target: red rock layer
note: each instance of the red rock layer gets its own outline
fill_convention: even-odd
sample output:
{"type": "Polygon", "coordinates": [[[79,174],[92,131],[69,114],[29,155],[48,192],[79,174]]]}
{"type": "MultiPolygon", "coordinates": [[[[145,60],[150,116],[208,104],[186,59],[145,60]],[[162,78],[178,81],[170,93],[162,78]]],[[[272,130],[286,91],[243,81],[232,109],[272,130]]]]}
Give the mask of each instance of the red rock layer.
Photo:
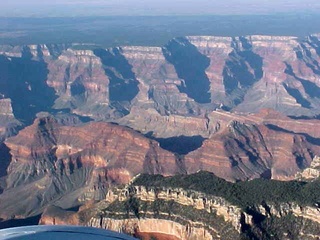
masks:
{"type": "Polygon", "coordinates": [[[261,177],[261,176],[275,179],[286,180],[293,179],[296,172],[300,171],[309,165],[315,155],[320,154],[320,148],[316,141],[320,136],[317,130],[320,123],[318,120],[294,120],[284,116],[272,110],[263,110],[259,114],[247,115],[239,115],[222,112],[213,112],[210,116],[210,124],[215,124],[217,126],[217,132],[211,135],[209,139],[205,141],[200,148],[188,154],[185,159],[185,163],[188,173],[192,173],[200,170],[206,170],[214,173],[218,176],[232,181],[249,179],[261,177]]]}
{"type": "Polygon", "coordinates": [[[143,240],[181,240],[175,236],[167,235],[168,234],[152,233],[139,232],[135,234],[135,238],[136,237],[143,240]]]}
{"type": "Polygon", "coordinates": [[[55,203],[64,207],[69,206],[92,199],[98,200],[104,198],[109,185],[127,183],[135,176],[140,173],[171,175],[180,172],[174,154],[160,148],[158,143],[148,139],[136,132],[127,128],[113,124],[100,122],[94,122],[76,127],[59,125],[56,120],[51,117],[36,119],[33,125],[26,128],[17,135],[6,140],[5,144],[10,150],[12,160],[7,170],[6,187],[5,191],[0,197],[2,205],[0,215],[5,216],[15,215],[20,216],[39,213],[50,203],[55,203]],[[15,194],[25,196],[29,190],[32,194],[28,197],[14,200],[15,204],[11,204],[15,194]]]}

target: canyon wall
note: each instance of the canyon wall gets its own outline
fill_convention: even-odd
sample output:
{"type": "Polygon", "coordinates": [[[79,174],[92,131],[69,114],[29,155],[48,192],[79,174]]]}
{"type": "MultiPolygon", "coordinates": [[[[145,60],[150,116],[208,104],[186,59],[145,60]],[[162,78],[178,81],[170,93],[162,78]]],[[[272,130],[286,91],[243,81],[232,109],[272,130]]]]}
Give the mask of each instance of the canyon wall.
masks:
{"type": "MultiPolygon", "coordinates": [[[[9,72],[20,66],[20,62],[31,64],[45,69],[32,73],[49,87],[54,89],[55,97],[50,98],[50,107],[58,109],[68,109],[80,115],[89,116],[95,119],[116,120],[128,115],[132,125],[138,128],[137,117],[141,117],[141,112],[147,118],[141,121],[149,121],[148,116],[153,110],[161,116],[196,116],[202,118],[211,111],[220,108],[236,112],[258,112],[264,108],[271,108],[290,116],[315,116],[320,113],[319,104],[319,39],[317,34],[300,39],[295,37],[267,36],[220,37],[208,36],[196,36],[175,38],[162,47],[127,46],[105,49],[86,50],[84,45],[81,49],[76,44],[12,46],[0,46],[1,63],[9,72]],[[140,110],[130,111],[134,108],[140,110]]],[[[18,100],[10,90],[2,87],[1,92],[5,98],[11,98],[13,102],[13,110],[19,112],[15,105],[18,100]]],[[[38,91],[32,81],[25,80],[22,89],[28,89],[35,95],[38,91]]],[[[12,73],[2,74],[3,81],[12,73]]]]}
{"type": "Polygon", "coordinates": [[[6,150],[10,153],[7,160],[8,164],[6,169],[7,175],[5,179],[5,186],[4,191],[0,196],[2,205],[1,218],[6,219],[12,216],[18,218],[39,214],[49,204],[55,204],[68,208],[85,202],[91,199],[99,200],[104,198],[109,185],[128,183],[132,177],[142,172],[147,172],[153,174],[173,175],[181,171],[176,163],[176,157],[171,153],[160,148],[158,143],[148,139],[132,130],[114,124],[99,122],[76,126],[64,126],[60,124],[51,116],[35,119],[34,124],[20,131],[18,135],[10,138],[5,141],[6,150]],[[17,194],[21,197],[17,200],[17,194]]]}
{"type": "MultiPolygon", "coordinates": [[[[140,206],[139,211],[140,216],[118,212],[108,212],[112,207],[108,208],[99,215],[91,219],[88,225],[127,233],[133,235],[139,232],[164,234],[177,237],[177,239],[240,239],[250,232],[248,229],[255,228],[259,221],[293,221],[297,228],[297,236],[303,238],[308,235],[311,239],[319,233],[316,226],[319,226],[319,209],[314,206],[304,206],[294,203],[274,203],[270,202],[254,206],[251,211],[244,210],[229,203],[224,199],[199,192],[187,190],[170,188],[146,188],[142,186],[134,186],[122,191],[116,198],[117,193],[108,193],[107,198],[107,202],[120,201],[128,201],[128,199],[139,199],[140,206]],[[153,219],[154,215],[151,208],[147,214],[143,215],[145,202],[155,202],[161,199],[166,202],[171,202],[171,206],[176,207],[172,202],[188,207],[184,210],[192,212],[191,216],[180,209],[179,215],[174,215],[173,212],[160,212],[157,219],[153,219]],[[201,210],[204,210],[215,219],[213,224],[211,219],[206,216],[201,210]],[[297,223],[300,221],[309,226],[314,226],[305,228],[297,223]],[[203,215],[202,220],[197,219],[197,213],[203,215]]],[[[283,229],[281,232],[282,236],[276,235],[281,239],[285,238],[287,232],[283,229]]],[[[259,235],[258,231],[252,230],[255,234],[259,235]]],[[[264,232],[262,236],[266,237],[267,233],[264,232]]]]}
{"type": "Polygon", "coordinates": [[[0,163],[0,199],[3,206],[2,219],[22,218],[39,214],[49,205],[53,204],[67,208],[82,204],[88,200],[100,200],[104,198],[110,186],[127,183],[139,173],[170,175],[181,174],[191,174],[201,170],[209,171],[229,181],[250,180],[257,178],[291,180],[302,172],[302,178],[317,174],[314,169],[308,170],[314,158],[320,155],[320,132],[319,128],[320,100],[320,44],[319,35],[311,35],[303,38],[276,36],[250,36],[232,37],[192,36],[175,38],[162,47],[126,46],[103,49],[94,46],[92,50],[76,44],[46,44],[22,46],[0,46],[0,163]],[[21,195],[19,200],[12,202],[16,195],[21,195]]]}

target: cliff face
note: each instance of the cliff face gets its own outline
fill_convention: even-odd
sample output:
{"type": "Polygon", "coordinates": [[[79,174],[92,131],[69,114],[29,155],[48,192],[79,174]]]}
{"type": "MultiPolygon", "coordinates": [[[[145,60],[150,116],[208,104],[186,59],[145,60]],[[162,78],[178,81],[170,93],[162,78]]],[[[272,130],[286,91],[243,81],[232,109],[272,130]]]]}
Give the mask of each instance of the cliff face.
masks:
{"type": "Polygon", "coordinates": [[[232,51],[232,38],[228,37],[201,36],[194,36],[192,37],[187,37],[187,40],[196,47],[199,52],[210,60],[209,66],[205,69],[205,73],[210,83],[211,102],[220,105],[222,99],[226,98],[226,88],[223,83],[223,79],[224,67],[229,55],[232,51]]]}
{"type": "Polygon", "coordinates": [[[33,59],[31,55],[26,54],[21,57],[6,57],[0,54],[0,67],[2,70],[0,76],[0,94],[1,98],[10,99],[14,116],[20,120],[22,120],[27,124],[32,123],[33,119],[38,112],[50,110],[55,98],[54,90],[46,84],[47,67],[46,63],[33,59]]]}
{"type": "Polygon", "coordinates": [[[49,86],[54,88],[56,93],[59,97],[55,102],[54,107],[58,109],[68,108],[79,115],[88,116],[96,118],[108,118],[107,114],[110,109],[108,108],[109,102],[109,91],[108,87],[109,83],[109,79],[105,74],[100,58],[94,55],[93,51],[87,50],[74,50],[68,49],[61,54],[57,59],[49,61],[48,66],[49,74],[48,72],[47,83],[49,86]],[[104,111],[107,116],[100,116],[104,111]]]}
{"type": "Polygon", "coordinates": [[[18,57],[16,58],[27,57],[32,58],[35,60],[39,60],[46,59],[55,58],[58,56],[65,50],[72,46],[71,44],[41,44],[37,45],[16,46],[8,45],[1,45],[0,48],[0,54],[5,56],[8,57],[18,57]]]}
{"type": "Polygon", "coordinates": [[[178,88],[182,83],[183,80],[179,79],[172,65],[166,61],[161,48],[151,47],[124,47],[105,50],[101,49],[97,49],[93,51],[83,50],[82,51],[69,49],[65,51],[54,61],[49,61],[48,65],[49,73],[47,82],[49,86],[55,88],[56,94],[60,96],[55,103],[55,108],[71,108],[76,114],[88,116],[97,119],[103,119],[118,118],[129,113],[132,106],[138,107],[144,109],[154,109],[162,115],[178,114],[185,115],[190,113],[199,114],[200,109],[193,99],[189,99],[185,94],[179,92],[178,88]]]}
{"type": "Polygon", "coordinates": [[[114,189],[109,191],[104,202],[99,202],[100,206],[92,206],[88,208],[72,214],[65,212],[62,216],[60,210],[52,208],[43,214],[40,222],[43,224],[71,224],[73,219],[77,219],[81,216],[87,216],[84,221],[78,221],[77,224],[103,228],[125,233],[139,237],[146,236],[153,236],[157,239],[163,239],[160,237],[166,237],[166,239],[218,239],[223,235],[223,239],[236,239],[240,231],[240,224],[238,220],[240,217],[240,209],[235,206],[229,205],[224,199],[212,196],[208,197],[200,193],[178,189],[148,189],[142,186],[136,186],[123,189],[114,189]],[[96,212],[92,216],[88,217],[88,212],[96,212]],[[129,212],[126,213],[127,206],[129,212]]]}
{"type": "MultiPolygon", "coordinates": [[[[16,119],[13,113],[13,111],[10,99],[0,99],[0,167],[0,179],[5,176],[7,175],[7,168],[10,163],[10,157],[9,150],[5,144],[3,143],[5,139],[16,134],[22,127],[22,123],[16,119]]],[[[3,185],[1,179],[0,182],[0,194],[3,190],[3,185]]]]}
{"type": "Polygon", "coordinates": [[[320,86],[318,82],[319,40],[318,35],[312,35],[300,40],[294,37],[268,36],[224,37],[202,36],[183,37],[174,39],[163,47],[123,47],[107,49],[83,50],[77,50],[75,45],[32,45],[19,47],[5,46],[0,46],[0,53],[3,58],[12,60],[27,59],[41,63],[46,62],[47,76],[42,77],[58,96],[54,106],[59,109],[68,108],[79,114],[99,119],[119,118],[130,113],[131,107],[138,107],[144,109],[154,109],[161,115],[187,115],[202,116],[207,110],[211,111],[217,107],[240,112],[257,112],[262,108],[272,108],[288,115],[305,115],[312,116],[320,114],[318,93],[320,86]]]}
{"type": "Polygon", "coordinates": [[[53,117],[46,117],[35,120],[34,124],[24,129],[16,136],[6,140],[5,144],[10,151],[11,161],[7,169],[6,186],[0,197],[2,204],[1,217],[5,219],[11,216],[21,217],[36,214],[42,211],[45,206],[50,203],[55,203],[64,207],[74,205],[92,199],[99,199],[104,198],[106,191],[110,184],[118,184],[127,183],[135,175],[142,172],[171,175],[180,171],[173,154],[160,148],[158,143],[154,142],[131,130],[117,125],[100,122],[77,126],[61,126],[53,117]],[[18,193],[21,198],[13,205],[12,200],[18,193]]]}
{"type": "MultiPolygon", "coordinates": [[[[134,235],[141,232],[164,234],[177,237],[177,239],[232,239],[253,238],[261,239],[270,238],[285,239],[289,234],[298,238],[304,238],[308,235],[311,239],[320,233],[318,227],[320,222],[318,205],[313,206],[295,203],[296,202],[284,202],[264,201],[260,204],[251,205],[245,202],[242,208],[227,201],[223,197],[219,197],[202,192],[180,188],[164,187],[152,187],[152,183],[147,183],[147,187],[139,185],[134,184],[123,189],[117,189],[108,192],[106,200],[110,205],[90,220],[88,224],[90,226],[105,228],[134,235]],[[123,202],[124,208],[120,209],[123,202]]],[[[243,194],[230,192],[231,194],[239,194],[241,200],[243,194]]],[[[168,180],[173,184],[175,182],[168,180]]]]}
{"type": "Polygon", "coordinates": [[[21,124],[15,117],[13,113],[13,111],[10,99],[0,99],[0,144],[6,138],[15,134],[21,125],[21,124]]]}
{"type": "Polygon", "coordinates": [[[230,180],[242,180],[262,177],[275,179],[288,180],[294,178],[295,173],[308,166],[312,160],[313,156],[319,152],[319,147],[311,142],[304,136],[300,134],[289,133],[273,130],[264,125],[250,124],[241,123],[235,121],[230,123],[203,143],[200,148],[188,154],[185,159],[185,163],[188,173],[192,173],[199,169],[213,172],[218,176],[230,180]]]}
{"type": "Polygon", "coordinates": [[[256,112],[263,108],[271,108],[289,115],[309,115],[318,114],[318,99],[317,64],[319,57],[318,53],[319,41],[317,35],[306,37],[306,40],[300,41],[294,37],[249,36],[245,37],[227,38],[205,37],[191,37],[187,38],[202,54],[210,59],[210,65],[206,70],[206,74],[211,84],[211,101],[218,104],[222,104],[227,108],[242,112],[256,112]]]}
{"type": "Polygon", "coordinates": [[[313,181],[319,178],[320,176],[320,158],[317,156],[315,156],[309,167],[305,169],[301,172],[297,173],[295,177],[298,180],[302,180],[300,181],[306,180],[313,181]]]}
{"type": "Polygon", "coordinates": [[[302,119],[296,120],[285,116],[271,109],[265,109],[256,114],[236,114],[223,111],[215,111],[207,115],[207,120],[203,127],[206,131],[206,138],[197,149],[187,154],[184,159],[184,163],[188,173],[193,173],[199,170],[204,170],[213,172],[220,177],[233,181],[263,177],[268,178],[286,180],[294,179],[296,173],[308,167],[315,155],[318,155],[319,149],[319,134],[317,130],[318,120],[306,120],[302,119]]]}
{"type": "Polygon", "coordinates": [[[154,137],[168,137],[191,134],[185,132],[185,125],[194,134],[208,137],[208,129],[202,126],[207,119],[207,115],[217,108],[243,113],[259,112],[262,108],[271,108],[287,115],[298,116],[315,116],[320,113],[319,100],[319,35],[312,35],[300,40],[294,37],[260,36],[228,37],[198,36],[175,38],[163,47],[121,47],[108,49],[76,50],[76,45],[33,45],[17,47],[0,45],[1,69],[8,71],[1,74],[1,95],[11,99],[14,113],[20,119],[26,119],[30,123],[38,111],[54,111],[51,109],[70,110],[74,113],[100,120],[115,121],[146,133],[153,131],[154,137]],[[165,120],[168,116],[173,119],[177,130],[164,130],[171,128],[172,122],[165,120]],[[194,125],[194,119],[187,123],[182,117],[194,117],[198,123],[194,125]],[[25,99],[21,100],[17,97],[23,95],[25,99]],[[158,127],[158,120],[163,123],[158,127]],[[20,90],[16,92],[17,83],[20,90]],[[22,74],[28,78],[21,78],[22,74]]]}
{"type": "MultiPolygon", "coordinates": [[[[154,81],[160,77],[150,69],[160,72],[153,65],[145,69],[137,63],[143,62],[148,56],[159,63],[165,63],[166,73],[174,73],[174,78],[180,80],[176,86],[181,94],[184,94],[200,106],[200,110],[196,110],[189,99],[188,104],[193,110],[189,110],[187,121],[181,116],[181,112],[177,111],[163,112],[157,107],[157,112],[150,106],[141,108],[134,105],[128,115],[117,121],[121,124],[127,125],[145,133],[152,133],[156,137],[170,137],[182,135],[200,135],[206,138],[216,131],[219,126],[215,125],[216,119],[210,118],[212,109],[221,108],[232,112],[243,113],[259,112],[263,109],[268,108],[276,110],[286,115],[299,116],[314,116],[319,114],[318,83],[318,76],[316,64],[318,60],[318,38],[316,35],[308,37],[301,41],[294,37],[283,37],[253,36],[230,38],[225,37],[197,36],[174,39],[162,48],[162,53],[159,48],[145,49],[131,47],[129,53],[124,54],[132,65],[136,76],[147,78],[152,72],[154,81]],[[145,52],[152,52],[151,57],[145,52]],[[192,119],[190,115],[196,115],[192,119]]],[[[273,124],[289,129],[274,119],[273,124]]],[[[297,128],[290,119],[290,127],[297,128]]],[[[143,86],[150,84],[150,81],[144,81],[143,86]]],[[[179,96],[179,102],[185,101],[179,96]]],[[[152,101],[152,96],[149,96],[148,100],[152,101]]],[[[302,124],[297,124],[303,129],[302,124]]],[[[181,105],[179,109],[185,109],[181,105]]]]}
{"type": "MultiPolygon", "coordinates": [[[[239,219],[241,216],[241,209],[236,206],[231,204],[224,199],[223,198],[209,195],[200,192],[194,191],[185,191],[184,189],[172,188],[147,188],[143,186],[131,186],[126,189],[112,191],[112,190],[107,193],[106,198],[106,202],[113,202],[117,200],[123,202],[127,200],[131,197],[137,198],[142,201],[148,201],[152,202],[164,200],[165,201],[172,201],[176,203],[184,206],[188,206],[195,209],[200,210],[204,210],[222,217],[224,221],[228,222],[240,233],[241,224],[239,223],[239,219]]],[[[219,230],[213,228],[212,226],[211,230],[209,226],[209,230],[214,232],[219,230]]]]}
{"type": "Polygon", "coordinates": [[[158,47],[124,47],[122,49],[124,57],[128,60],[128,63],[132,66],[132,70],[136,78],[139,82],[139,93],[135,99],[136,101],[134,105],[143,108],[154,108],[162,115],[167,115],[176,114],[181,115],[198,114],[200,110],[198,105],[190,98],[188,98],[186,94],[180,91],[181,86],[184,84],[183,79],[179,78],[173,65],[166,60],[165,55],[162,48],[158,47]]]}
{"type": "MultiPolygon", "coordinates": [[[[59,209],[52,209],[43,215],[41,222],[47,224],[70,223],[76,219],[83,219],[76,224],[103,228],[125,233],[139,237],[148,236],[153,236],[157,239],[204,239],[241,239],[245,238],[264,239],[273,238],[286,240],[288,235],[300,238],[311,239],[319,234],[319,222],[318,205],[300,204],[293,201],[275,201],[269,199],[269,187],[263,186],[256,188],[248,187],[252,193],[237,192],[235,184],[223,185],[224,189],[216,191],[211,178],[207,184],[208,188],[199,182],[194,185],[194,179],[187,179],[193,176],[175,177],[167,179],[152,177],[143,185],[138,185],[146,180],[146,176],[136,178],[133,183],[123,188],[114,188],[109,190],[104,201],[98,204],[81,209],[78,213],[65,213],[63,218],[59,209]],[[260,203],[253,203],[257,200],[244,201],[244,195],[253,193],[257,196],[247,196],[254,199],[258,196],[265,200],[260,203]],[[191,190],[197,186],[202,187],[206,192],[191,190]],[[258,189],[264,189],[268,192],[265,196],[258,189]],[[182,188],[169,187],[174,185],[185,186],[182,188]],[[227,194],[223,198],[222,190],[227,194]],[[191,184],[194,186],[189,188],[187,184],[191,184]],[[230,198],[229,202],[224,198],[230,198]],[[211,191],[213,194],[207,193],[211,191]]],[[[281,191],[288,195],[288,185],[282,184],[281,191]]],[[[198,173],[199,179],[206,181],[206,174],[198,173]]],[[[240,183],[243,186],[252,183],[240,183]]],[[[256,183],[260,185],[266,183],[256,183]]]]}

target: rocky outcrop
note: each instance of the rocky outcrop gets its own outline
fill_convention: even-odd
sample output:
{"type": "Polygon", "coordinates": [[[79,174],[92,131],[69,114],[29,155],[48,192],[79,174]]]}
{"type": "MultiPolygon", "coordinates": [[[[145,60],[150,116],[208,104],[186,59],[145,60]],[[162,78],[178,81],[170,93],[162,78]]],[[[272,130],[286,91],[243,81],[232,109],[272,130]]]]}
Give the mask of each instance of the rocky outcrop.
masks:
{"type": "Polygon", "coordinates": [[[236,227],[240,232],[240,225],[235,227],[231,224],[239,224],[237,214],[240,214],[240,209],[234,206],[226,204],[225,200],[217,197],[205,196],[200,193],[189,191],[184,191],[181,189],[148,189],[142,186],[135,186],[113,192],[109,191],[107,195],[106,201],[110,203],[103,213],[99,213],[88,222],[87,225],[109,229],[137,236],[141,234],[149,234],[162,235],[179,239],[220,239],[223,234],[222,239],[233,239],[237,234],[236,227]],[[129,203],[127,201],[137,203],[138,213],[128,215],[124,212],[115,210],[116,206],[129,203]],[[168,205],[170,212],[164,211],[166,205],[168,205]],[[188,215],[184,211],[190,211],[188,215]],[[156,210],[157,206],[160,209],[156,210]]]}
{"type": "Polygon", "coordinates": [[[210,61],[210,65],[206,70],[206,74],[211,84],[211,100],[215,103],[236,111],[247,112],[256,112],[263,108],[271,108],[289,115],[314,115],[319,113],[317,93],[319,86],[317,73],[318,51],[318,35],[312,35],[301,41],[294,37],[260,36],[250,36],[230,38],[226,37],[187,37],[188,41],[192,43],[203,55],[209,57],[210,61]]]}
{"type": "Polygon", "coordinates": [[[100,122],[77,126],[62,126],[53,118],[49,116],[35,120],[33,125],[24,129],[16,136],[6,140],[5,144],[10,151],[12,158],[7,170],[6,187],[0,197],[3,208],[1,210],[1,217],[5,219],[13,215],[20,217],[38,214],[50,203],[67,208],[92,199],[98,200],[104,198],[108,187],[113,184],[121,184],[129,182],[132,177],[141,172],[156,174],[172,175],[180,171],[174,155],[160,148],[158,143],[147,138],[129,129],[117,125],[100,122]],[[16,203],[12,205],[12,200],[18,193],[21,197],[16,203]]]}
{"type": "MultiPolygon", "coordinates": [[[[283,130],[279,127],[271,126],[259,123],[259,121],[266,123],[275,122],[282,122],[278,119],[263,119],[257,120],[255,115],[248,117],[244,116],[237,119],[232,119],[230,115],[226,114],[219,119],[219,124],[220,130],[204,141],[200,148],[188,154],[185,158],[185,165],[188,173],[192,173],[198,170],[204,170],[213,172],[218,176],[232,181],[249,179],[262,177],[276,179],[286,180],[293,179],[296,173],[309,166],[313,158],[320,150],[318,144],[299,131],[295,132],[287,130],[283,130]]],[[[291,127],[283,121],[280,125],[288,129],[291,127]]]]}
{"type": "Polygon", "coordinates": [[[211,131],[208,127],[209,120],[204,117],[174,115],[166,116],[161,115],[161,114],[153,109],[149,109],[145,110],[137,107],[133,107],[130,114],[122,118],[117,121],[120,125],[128,126],[141,132],[145,134],[148,134],[156,138],[166,138],[178,136],[194,136],[199,135],[204,137],[208,137],[211,131]]]}
{"type": "Polygon", "coordinates": [[[316,203],[315,206],[303,206],[303,207],[298,204],[294,203],[282,203],[278,205],[268,205],[266,206],[270,208],[267,212],[265,207],[259,206],[259,212],[266,216],[270,215],[275,217],[280,218],[289,214],[292,214],[297,217],[301,217],[310,220],[319,224],[320,224],[319,211],[319,204],[316,203]]]}
{"type": "Polygon", "coordinates": [[[12,136],[17,133],[18,130],[22,124],[16,119],[13,113],[12,105],[11,103],[11,99],[0,99],[0,145],[4,139],[8,137],[12,136]]]}
{"type": "Polygon", "coordinates": [[[40,225],[66,225],[66,223],[69,225],[80,225],[80,222],[79,215],[72,211],[67,211],[61,208],[54,206],[48,206],[44,211],[42,215],[43,215],[39,222],[40,225]]]}
{"type": "Polygon", "coordinates": [[[183,84],[183,80],[179,78],[173,65],[166,60],[165,55],[162,48],[158,47],[123,47],[122,49],[123,56],[127,59],[128,63],[132,66],[132,70],[136,78],[139,82],[139,92],[135,99],[134,105],[145,109],[152,108],[157,110],[162,115],[169,115],[173,114],[184,115],[197,115],[200,111],[199,107],[192,98],[188,98],[187,95],[179,90],[183,84]]]}
{"type": "Polygon", "coordinates": [[[295,177],[299,180],[309,180],[313,181],[319,178],[320,176],[320,158],[317,156],[315,156],[310,165],[311,166],[305,169],[301,172],[297,173],[295,177]]]}
{"type": "Polygon", "coordinates": [[[188,206],[195,209],[200,210],[204,210],[210,213],[213,213],[224,218],[224,221],[231,223],[234,228],[239,232],[241,227],[239,220],[241,216],[241,209],[238,207],[231,204],[224,199],[223,198],[210,195],[195,191],[189,190],[170,188],[148,188],[144,186],[129,186],[128,188],[122,189],[111,190],[107,192],[106,199],[107,202],[113,202],[117,200],[121,202],[126,201],[129,197],[133,197],[137,198],[142,201],[149,201],[153,202],[157,200],[173,201],[181,205],[188,206]]]}
{"type": "Polygon", "coordinates": [[[48,74],[47,82],[49,86],[54,88],[56,93],[59,97],[55,102],[54,107],[59,109],[68,108],[72,110],[73,112],[83,116],[88,116],[94,118],[108,118],[108,112],[110,111],[109,104],[109,91],[108,87],[109,83],[109,79],[105,74],[100,58],[94,55],[93,51],[87,50],[76,50],[68,49],[61,54],[56,60],[49,61],[48,66],[49,73],[48,74]],[[106,116],[99,116],[104,113],[106,116]]]}
{"type": "Polygon", "coordinates": [[[209,240],[213,239],[210,233],[204,229],[191,226],[187,227],[183,225],[176,222],[162,219],[134,219],[120,220],[109,218],[103,218],[102,220],[98,219],[92,219],[88,225],[92,227],[99,227],[105,229],[109,229],[114,231],[123,232],[137,237],[144,236],[152,236],[156,239],[183,240],[196,239],[209,240]]]}
{"type": "MultiPolygon", "coordinates": [[[[129,185],[121,189],[117,188],[109,191],[106,198],[105,205],[86,225],[103,228],[125,233],[136,236],[140,236],[139,233],[152,234],[159,236],[177,237],[175,239],[241,239],[244,237],[261,239],[271,237],[271,234],[278,239],[286,239],[287,234],[292,234],[292,225],[295,229],[295,237],[316,236],[319,232],[318,227],[320,223],[318,205],[312,206],[298,204],[294,202],[282,202],[264,201],[260,204],[250,205],[246,205],[247,203],[241,207],[232,204],[223,198],[189,189],[167,187],[153,187],[151,182],[146,183],[148,186],[135,185],[133,180],[133,185],[129,185]]],[[[231,192],[228,194],[240,194],[240,200],[244,195],[240,193],[231,192]]],[[[175,184],[172,178],[171,184],[175,184]]],[[[182,186],[186,183],[180,183],[182,186]]]]}

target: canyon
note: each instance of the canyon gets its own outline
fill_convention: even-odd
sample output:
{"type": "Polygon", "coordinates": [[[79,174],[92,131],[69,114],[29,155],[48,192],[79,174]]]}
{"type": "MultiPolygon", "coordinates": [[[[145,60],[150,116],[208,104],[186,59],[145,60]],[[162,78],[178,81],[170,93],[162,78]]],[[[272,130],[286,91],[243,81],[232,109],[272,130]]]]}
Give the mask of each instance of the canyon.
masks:
{"type": "MultiPolygon", "coordinates": [[[[186,116],[204,118],[206,114],[219,108],[233,112],[249,113],[258,112],[262,109],[271,108],[288,116],[319,116],[319,81],[319,35],[315,34],[301,39],[294,37],[261,36],[229,37],[195,36],[175,38],[162,47],[125,46],[106,49],[97,48],[93,50],[86,50],[86,45],[72,44],[13,46],[0,46],[1,64],[1,92],[2,98],[10,98],[16,116],[22,119],[32,118],[36,112],[54,109],[60,110],[65,109],[83,116],[87,116],[97,120],[109,120],[130,124],[135,127],[153,120],[141,118],[141,112],[158,119],[164,116],[186,116]],[[20,92],[25,98],[25,104],[30,104],[34,110],[28,114],[21,112],[21,103],[17,97],[20,92]],[[32,94],[38,96],[37,101],[30,103],[32,94]],[[12,83],[19,84],[19,92],[12,83]]],[[[153,134],[165,136],[161,131],[153,134]]]]}
{"type": "MultiPolygon", "coordinates": [[[[303,38],[284,36],[243,36],[239,37],[191,36],[174,38],[162,47],[138,46],[122,46],[104,49],[94,45],[76,44],[47,44],[18,46],[0,45],[0,222],[35,217],[45,213],[39,222],[56,224],[65,222],[108,228],[133,234],[162,234],[170,239],[215,239],[228,234],[235,236],[250,231],[255,235],[264,234],[259,231],[252,214],[238,205],[201,191],[194,192],[197,200],[190,200],[184,190],[174,188],[162,189],[163,193],[154,195],[157,188],[135,190],[127,196],[113,191],[123,185],[129,186],[140,173],[167,176],[185,176],[205,171],[230,182],[249,182],[260,179],[287,181],[298,180],[304,183],[319,176],[317,159],[320,154],[320,34],[314,34],[303,38]],[[192,216],[182,216],[178,211],[171,216],[164,212],[157,215],[149,209],[157,201],[166,206],[173,204],[182,211],[189,209],[215,214],[212,221],[230,225],[225,229],[218,225],[212,229],[201,219],[191,221],[192,216]],[[132,195],[146,206],[145,219],[141,219],[132,213],[128,219],[123,212],[123,203],[130,200],[132,195]],[[212,203],[201,204],[201,194],[205,194],[212,203]],[[185,198],[174,198],[168,190],[182,194],[185,198]],[[109,209],[101,220],[102,208],[109,209]],[[80,207],[78,214],[73,210],[80,207]],[[152,224],[160,219],[159,225],[152,224]]],[[[255,212],[268,218],[268,214],[278,219],[292,216],[317,222],[314,218],[318,210],[311,203],[306,207],[289,200],[289,202],[266,204],[272,214],[264,212],[262,202],[253,206],[255,212]]]]}

